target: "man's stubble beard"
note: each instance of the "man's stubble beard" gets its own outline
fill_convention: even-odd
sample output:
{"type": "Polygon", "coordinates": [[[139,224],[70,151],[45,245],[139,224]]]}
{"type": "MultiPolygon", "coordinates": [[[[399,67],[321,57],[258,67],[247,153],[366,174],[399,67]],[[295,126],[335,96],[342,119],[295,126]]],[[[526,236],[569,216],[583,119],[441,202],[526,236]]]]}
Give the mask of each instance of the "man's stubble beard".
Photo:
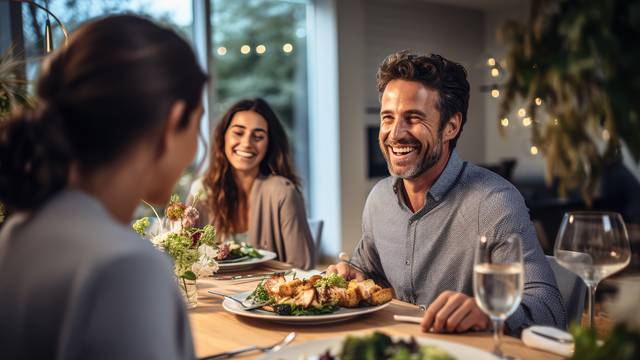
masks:
{"type": "Polygon", "coordinates": [[[402,173],[396,173],[393,169],[388,153],[388,147],[385,146],[383,154],[387,163],[389,173],[394,176],[404,179],[410,180],[415,179],[434,166],[440,159],[442,155],[443,149],[442,132],[439,130],[435,145],[428,149],[417,164],[402,173]]]}

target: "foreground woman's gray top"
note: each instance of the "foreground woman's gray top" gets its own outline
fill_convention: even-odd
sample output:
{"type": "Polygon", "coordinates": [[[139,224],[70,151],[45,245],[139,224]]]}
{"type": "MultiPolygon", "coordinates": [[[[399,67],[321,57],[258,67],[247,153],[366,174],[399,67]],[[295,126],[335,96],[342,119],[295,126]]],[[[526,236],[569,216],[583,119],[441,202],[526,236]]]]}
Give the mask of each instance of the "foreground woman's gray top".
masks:
{"type": "Polygon", "coordinates": [[[139,237],[126,226],[115,221],[98,201],[85,193],[77,191],[65,191],[55,197],[30,217],[20,214],[13,215],[4,226],[0,235],[0,359],[193,359],[194,355],[189,326],[183,303],[173,279],[172,266],[169,260],[146,240],[139,237]]]}
{"type": "Polygon", "coordinates": [[[566,327],[566,315],[561,295],[557,287],[553,273],[538,242],[533,224],[521,195],[509,182],[492,172],[461,160],[454,150],[445,168],[428,192],[425,207],[414,213],[402,201],[401,179],[390,177],[380,181],[371,192],[367,200],[363,215],[363,236],[356,249],[352,260],[354,264],[363,268],[371,276],[392,286],[398,298],[408,302],[428,305],[445,290],[454,290],[473,297],[473,271],[475,247],[480,236],[486,236],[493,249],[492,258],[500,258],[508,256],[501,251],[500,243],[513,233],[522,237],[525,284],[521,305],[506,321],[507,331],[516,335],[525,327],[535,324],[556,326],[562,328],[566,327]]]}

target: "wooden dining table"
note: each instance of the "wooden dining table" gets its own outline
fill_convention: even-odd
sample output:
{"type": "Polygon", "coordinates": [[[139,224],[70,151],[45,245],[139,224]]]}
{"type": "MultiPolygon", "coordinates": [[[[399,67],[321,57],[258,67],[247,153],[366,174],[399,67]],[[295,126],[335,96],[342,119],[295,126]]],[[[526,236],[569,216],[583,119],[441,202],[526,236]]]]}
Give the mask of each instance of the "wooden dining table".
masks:
{"type": "MultiPolygon", "coordinates": [[[[223,298],[207,293],[211,290],[231,295],[240,292],[251,290],[258,284],[259,280],[217,280],[213,278],[198,279],[198,306],[188,312],[197,356],[202,357],[251,345],[266,346],[271,345],[279,341],[292,331],[297,333],[296,339],[290,346],[310,340],[337,337],[348,334],[364,334],[377,330],[391,335],[425,337],[458,343],[488,351],[493,350],[493,338],[491,332],[478,332],[459,334],[445,334],[423,333],[418,324],[399,322],[394,320],[393,315],[422,316],[416,305],[394,299],[389,306],[377,312],[339,323],[324,325],[285,325],[262,320],[239,317],[224,310],[222,306],[223,298]]],[[[523,360],[532,359],[563,359],[559,355],[527,347],[520,339],[509,336],[503,336],[503,350],[506,354],[523,360]]],[[[263,265],[247,271],[237,272],[232,274],[245,274],[261,272],[281,271],[288,268],[288,265],[274,261],[269,261],[263,265]]],[[[259,352],[251,352],[237,358],[252,359],[259,356],[259,352]]]]}

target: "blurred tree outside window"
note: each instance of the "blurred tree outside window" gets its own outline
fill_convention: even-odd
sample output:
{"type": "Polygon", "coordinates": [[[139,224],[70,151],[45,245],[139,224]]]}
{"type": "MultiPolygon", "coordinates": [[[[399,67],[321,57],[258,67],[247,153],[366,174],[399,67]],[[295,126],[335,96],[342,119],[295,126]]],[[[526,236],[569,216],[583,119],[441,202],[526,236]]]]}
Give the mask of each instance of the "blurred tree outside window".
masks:
{"type": "Polygon", "coordinates": [[[306,29],[307,1],[257,0],[213,0],[211,17],[213,45],[210,52],[212,67],[215,71],[216,100],[212,112],[219,117],[234,103],[242,98],[262,97],[272,106],[283,124],[289,138],[297,173],[303,178],[305,192],[308,188],[307,105],[307,90],[306,29]]]}

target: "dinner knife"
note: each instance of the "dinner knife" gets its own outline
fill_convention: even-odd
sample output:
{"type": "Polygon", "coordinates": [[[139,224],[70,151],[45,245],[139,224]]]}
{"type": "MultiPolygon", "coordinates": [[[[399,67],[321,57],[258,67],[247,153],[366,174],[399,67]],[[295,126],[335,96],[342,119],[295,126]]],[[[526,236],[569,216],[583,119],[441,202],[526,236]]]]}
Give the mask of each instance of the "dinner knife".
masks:
{"type": "Polygon", "coordinates": [[[291,273],[291,271],[288,271],[284,272],[278,272],[260,273],[241,275],[216,276],[213,277],[214,280],[239,280],[243,279],[260,278],[264,278],[279,274],[286,275],[290,273],[291,273]]]}

